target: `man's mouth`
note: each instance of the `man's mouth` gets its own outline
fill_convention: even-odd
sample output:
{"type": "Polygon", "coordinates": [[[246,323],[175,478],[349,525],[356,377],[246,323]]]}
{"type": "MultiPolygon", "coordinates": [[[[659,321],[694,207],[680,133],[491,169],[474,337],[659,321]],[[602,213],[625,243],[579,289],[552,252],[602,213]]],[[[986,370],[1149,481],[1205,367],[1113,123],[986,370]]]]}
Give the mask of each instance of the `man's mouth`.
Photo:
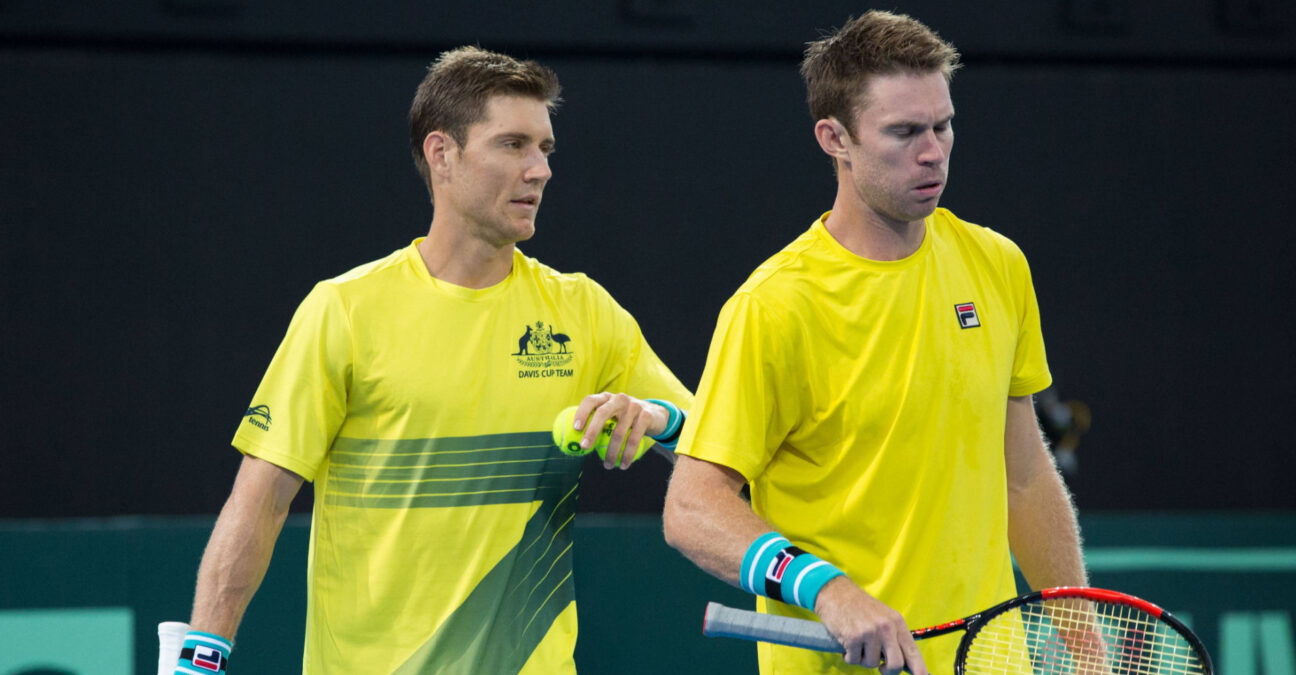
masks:
{"type": "Polygon", "coordinates": [[[943,182],[939,181],[934,181],[920,184],[915,187],[915,191],[924,196],[933,196],[940,193],[943,187],[943,182]]]}

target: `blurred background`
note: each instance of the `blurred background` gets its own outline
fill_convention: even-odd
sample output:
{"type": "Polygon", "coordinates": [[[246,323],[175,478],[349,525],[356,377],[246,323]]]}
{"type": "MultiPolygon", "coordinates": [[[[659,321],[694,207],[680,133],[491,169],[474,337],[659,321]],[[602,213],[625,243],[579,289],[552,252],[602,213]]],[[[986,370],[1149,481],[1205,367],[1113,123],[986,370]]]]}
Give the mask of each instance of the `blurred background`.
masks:
{"type": "MultiPolygon", "coordinates": [[[[108,643],[145,672],[155,622],[186,617],[196,560],[240,460],[228,443],[296,306],[315,282],[387,254],[426,232],[432,211],[409,156],[406,116],[414,88],[439,52],[466,42],[542,61],[560,74],[566,99],[554,122],[559,147],[535,239],[520,248],[562,271],[586,271],[635,315],[656,350],[690,388],[698,382],[716,313],[749,272],[830,208],[834,190],[830,164],[815,145],[797,68],[804,44],[870,7],[911,13],[958,46],[966,64],[953,81],[957,137],[944,207],[1015,239],[1031,261],[1055,383],[1045,428],[1071,452],[1061,457],[1085,524],[1094,574],[1134,574],[1182,601],[1212,645],[1231,644],[1229,673],[1292,672],[1290,609],[1296,577],[1296,488],[1290,475],[1293,350],[1293,215],[1296,205],[1296,4],[1285,0],[1095,0],[899,1],[883,6],[838,1],[713,3],[661,0],[334,3],[230,0],[0,0],[0,388],[5,442],[0,457],[0,570],[0,654],[31,641],[16,626],[68,625],[93,607],[125,637],[108,643]],[[1255,602],[1205,600],[1212,576],[1252,588],[1255,602]],[[170,576],[160,583],[145,561],[161,555],[170,576]]],[[[661,545],[658,518],[669,467],[656,458],[625,474],[587,467],[581,500],[588,547],[577,589],[625,584],[611,569],[673,570],[696,595],[642,620],[683,625],[691,645],[706,596],[726,593],[661,545]]],[[[286,594],[276,607],[263,591],[247,621],[285,631],[263,650],[294,663],[300,652],[300,579],[311,491],[303,490],[271,575],[286,594]]],[[[602,608],[583,599],[582,669],[592,672],[633,672],[599,648],[602,608]]],[[[750,658],[751,647],[704,644],[668,656],[650,640],[643,659],[654,673],[675,658],[750,658]]],[[[30,659],[0,657],[0,675],[33,672],[30,659]]],[[[62,665],[68,673],[131,672],[62,665]]]]}

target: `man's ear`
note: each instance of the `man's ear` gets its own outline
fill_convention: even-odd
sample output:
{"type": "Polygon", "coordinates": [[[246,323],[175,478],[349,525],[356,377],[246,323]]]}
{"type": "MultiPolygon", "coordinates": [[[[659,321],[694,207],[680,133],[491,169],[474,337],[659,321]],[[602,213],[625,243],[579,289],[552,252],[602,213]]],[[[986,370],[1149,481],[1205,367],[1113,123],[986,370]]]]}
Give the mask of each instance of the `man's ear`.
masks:
{"type": "Polygon", "coordinates": [[[816,121],[814,129],[815,136],[822,150],[831,157],[844,161],[848,161],[846,146],[851,143],[851,137],[844,125],[835,118],[830,117],[816,121]]]}
{"type": "Polygon", "coordinates": [[[443,131],[433,131],[426,136],[422,145],[422,153],[432,175],[444,175],[448,168],[448,153],[455,147],[453,139],[443,131]]]}

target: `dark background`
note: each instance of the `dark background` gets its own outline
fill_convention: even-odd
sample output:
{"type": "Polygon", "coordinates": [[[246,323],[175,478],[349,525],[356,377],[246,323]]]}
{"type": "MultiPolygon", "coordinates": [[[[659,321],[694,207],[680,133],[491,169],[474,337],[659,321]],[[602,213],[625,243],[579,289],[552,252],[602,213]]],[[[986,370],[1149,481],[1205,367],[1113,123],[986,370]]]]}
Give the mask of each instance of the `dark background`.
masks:
{"type": "MultiPolygon", "coordinates": [[[[814,143],[797,68],[803,44],[871,6],[840,1],[712,3],[681,0],[333,3],[229,0],[0,0],[0,422],[0,518],[215,513],[228,491],[239,457],[227,444],[297,304],[315,282],[384,255],[426,232],[432,211],[408,155],[405,117],[414,88],[439,51],[468,42],[543,61],[560,73],[566,101],[554,122],[559,144],[536,238],[521,249],[559,269],[590,273],[638,318],[654,347],[690,387],[697,385],[718,308],[752,269],[831,206],[834,186],[829,163],[814,143]]],[[[1071,483],[1081,509],[1296,509],[1291,474],[1293,245],[1290,234],[1296,203],[1296,4],[1280,0],[1196,0],[931,2],[878,6],[914,14],[961,48],[966,66],[953,81],[958,134],[944,207],[1014,238],[1032,262],[1053,372],[1061,397],[1086,401],[1094,415],[1071,483]]],[[[588,466],[581,504],[592,511],[655,511],[661,504],[667,464],[654,459],[626,475],[588,466]]]]}

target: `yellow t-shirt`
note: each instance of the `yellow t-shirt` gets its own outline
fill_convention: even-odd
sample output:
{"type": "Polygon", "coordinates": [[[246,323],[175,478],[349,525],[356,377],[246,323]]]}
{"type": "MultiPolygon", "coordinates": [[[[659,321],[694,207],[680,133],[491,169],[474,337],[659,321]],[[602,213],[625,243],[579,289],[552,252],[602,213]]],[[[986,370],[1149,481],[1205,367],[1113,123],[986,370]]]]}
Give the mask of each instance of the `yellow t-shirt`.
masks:
{"type": "Polygon", "coordinates": [[[576,618],[571,570],[571,528],[582,459],[562,455],[552,444],[549,427],[558,411],[600,390],[670,400],[687,409],[692,397],[651,350],[634,319],[602,288],[582,274],[561,274],[518,252],[507,280],[477,291],[441,282],[429,275],[416,248],[418,241],[388,256],[316,286],[299,307],[234,440],[235,447],[315,481],[315,499],[309,559],[305,673],[573,673],[576,618]]]}
{"type": "MultiPolygon", "coordinates": [[[[866,590],[898,610],[914,628],[964,616],[1016,594],[1007,537],[1004,435],[1008,397],[1035,393],[1050,384],[1033,285],[1024,256],[1010,240],[939,209],[926,220],[926,238],[913,256],[894,262],[871,261],[852,254],[831,237],[821,220],[758,268],[722,308],[695,404],[676,452],[736,469],[749,481],[753,510],[796,545],[835,564],[866,590]]],[[[758,649],[763,674],[862,672],[845,664],[841,657],[762,643],[758,649]]],[[[950,666],[958,637],[940,637],[918,643],[933,673],[950,666]]],[[[809,611],[760,597],[759,610],[813,619],[809,611]]]]}

